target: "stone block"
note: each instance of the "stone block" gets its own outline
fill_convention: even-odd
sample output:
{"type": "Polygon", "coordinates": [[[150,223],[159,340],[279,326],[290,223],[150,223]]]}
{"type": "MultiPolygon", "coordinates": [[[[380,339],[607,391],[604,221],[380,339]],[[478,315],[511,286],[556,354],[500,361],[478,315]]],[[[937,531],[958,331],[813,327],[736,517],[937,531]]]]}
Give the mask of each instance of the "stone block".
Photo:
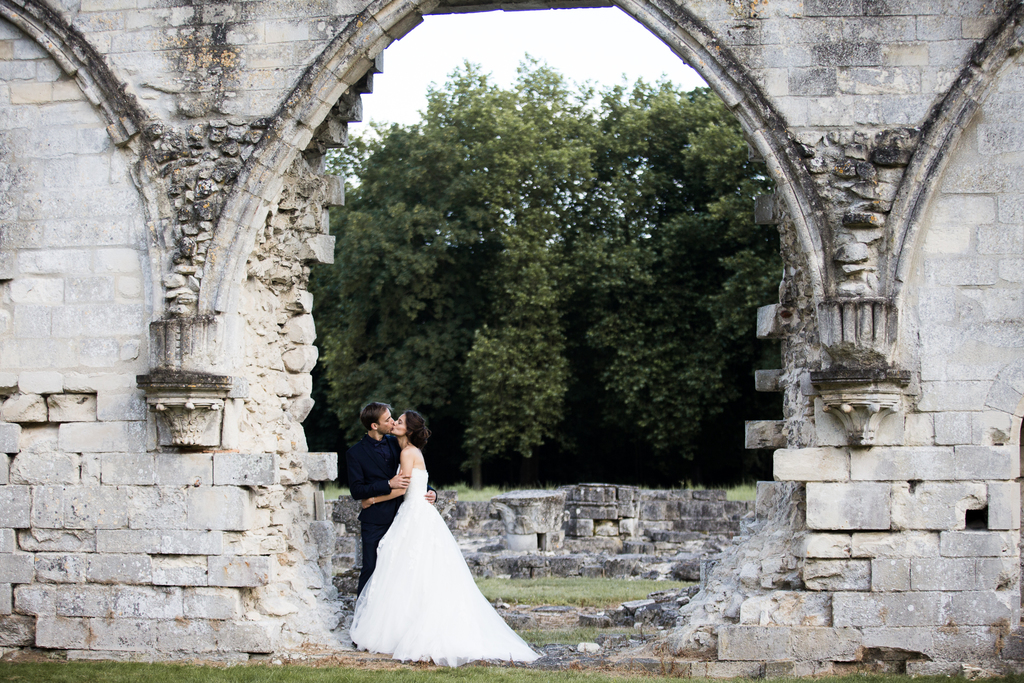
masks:
{"type": "Polygon", "coordinates": [[[188,619],[202,619],[227,620],[239,618],[243,613],[240,590],[232,588],[209,587],[207,588],[200,587],[184,589],[183,600],[184,617],[188,619]]]}
{"type": "Polygon", "coordinates": [[[30,530],[23,530],[19,532],[18,544],[22,550],[30,552],[96,552],[96,532],[87,530],[59,530],[34,528],[30,530]]]}
{"type": "Polygon", "coordinates": [[[89,581],[94,583],[115,584],[148,584],[153,582],[153,575],[151,559],[148,555],[138,554],[98,554],[87,557],[87,565],[86,574],[89,581]]]}
{"type": "Polygon", "coordinates": [[[9,479],[12,484],[36,485],[43,484],[79,484],[80,470],[80,460],[78,454],[47,451],[40,451],[28,450],[19,454],[11,461],[9,479]]]}
{"type": "Polygon", "coordinates": [[[947,622],[959,625],[978,625],[1001,626],[1011,623],[1014,610],[1014,600],[1019,604],[1019,598],[1016,591],[969,591],[950,593],[946,610],[947,622]]]}
{"type": "Polygon", "coordinates": [[[153,585],[180,586],[206,586],[208,582],[208,559],[203,556],[158,556],[153,559],[152,565],[153,577],[153,585]]]}
{"type": "Polygon", "coordinates": [[[977,558],[976,563],[976,590],[1016,590],[1020,579],[1021,567],[1018,556],[1007,558],[977,558]]]}
{"type": "Polygon", "coordinates": [[[314,346],[299,346],[288,351],[281,355],[285,368],[288,372],[297,374],[310,372],[315,365],[318,358],[318,349],[314,346]]]}
{"type": "Polygon", "coordinates": [[[39,617],[36,624],[35,643],[36,647],[63,650],[79,650],[91,648],[92,640],[88,620],[79,618],[70,618],[55,616],[39,617]]]}
{"type": "Polygon", "coordinates": [[[10,483],[9,480],[10,458],[0,453],[0,486],[4,486],[10,483]]]}
{"type": "Polygon", "coordinates": [[[281,332],[288,340],[297,345],[312,345],[316,338],[315,322],[312,315],[306,314],[292,317],[283,326],[281,332]]]}
{"type": "Polygon", "coordinates": [[[803,578],[806,588],[813,591],[868,591],[871,587],[871,562],[867,560],[853,559],[849,560],[808,560],[803,566],[803,578]]]}
{"type": "Polygon", "coordinates": [[[209,486],[213,484],[213,456],[209,453],[157,453],[155,457],[156,469],[156,483],[160,485],[203,486],[209,486]]]}
{"type": "Polygon", "coordinates": [[[55,615],[62,617],[103,617],[112,615],[115,592],[121,587],[115,586],[88,584],[72,584],[56,587],[55,615]]]}
{"type": "Polygon", "coordinates": [[[136,391],[132,392],[116,391],[101,391],[97,394],[96,405],[96,418],[101,421],[145,421],[147,417],[147,407],[143,393],[136,391]]]}
{"type": "Polygon", "coordinates": [[[300,455],[303,465],[307,472],[310,481],[335,481],[338,477],[338,454],[329,452],[307,452],[300,455]]]}
{"type": "Polygon", "coordinates": [[[811,482],[806,485],[807,509],[806,515],[808,528],[826,530],[881,530],[890,528],[890,507],[889,484],[861,482],[853,483],[823,483],[811,482]]]}
{"type": "Polygon", "coordinates": [[[251,454],[247,453],[216,453],[213,457],[213,483],[217,486],[268,486],[278,483],[278,473],[275,455],[270,453],[251,454]]]}
{"type": "Polygon", "coordinates": [[[32,647],[35,643],[35,627],[36,621],[35,617],[12,614],[7,616],[0,616],[0,647],[32,647]]]}
{"type": "Polygon", "coordinates": [[[281,628],[274,623],[241,622],[225,622],[220,627],[217,634],[218,649],[229,652],[268,653],[273,652],[275,648],[275,639],[274,634],[281,628]]]}
{"type": "Polygon", "coordinates": [[[155,626],[156,646],[159,651],[186,652],[199,654],[218,651],[217,631],[212,623],[204,620],[182,620],[156,622],[155,626]]]}
{"type": "Polygon", "coordinates": [[[161,552],[160,541],[160,532],[154,530],[138,529],[118,529],[104,530],[96,530],[96,551],[100,553],[129,554],[157,554],[161,552]]]}
{"type": "Polygon", "coordinates": [[[1003,532],[965,531],[945,531],[940,533],[940,554],[945,557],[1014,557],[1018,555],[1017,545],[1018,541],[1015,534],[1003,532]]]}
{"type": "Polygon", "coordinates": [[[988,530],[1018,530],[1020,526],[1021,503],[1020,498],[1020,485],[1015,482],[993,482],[988,484],[988,530]]]}
{"type": "Polygon", "coordinates": [[[594,535],[594,519],[570,519],[566,524],[566,531],[567,535],[578,537],[588,537],[594,535]]]}
{"type": "Polygon", "coordinates": [[[177,587],[117,586],[113,593],[113,607],[111,615],[118,618],[179,619],[183,617],[183,600],[182,589],[177,587]]]}
{"type": "Polygon", "coordinates": [[[875,447],[867,449],[858,449],[851,457],[850,471],[852,480],[881,481],[934,480],[948,480],[953,478],[953,449],[936,447],[875,447]]]}
{"type": "Polygon", "coordinates": [[[160,553],[167,555],[218,555],[222,553],[223,547],[223,534],[219,531],[164,530],[160,532],[160,553]]]}
{"type": "Polygon", "coordinates": [[[845,448],[809,448],[807,449],[782,449],[775,451],[773,458],[773,474],[776,481],[847,481],[850,477],[851,458],[849,450],[845,448]]]}
{"type": "Polygon", "coordinates": [[[878,592],[907,591],[911,589],[910,568],[911,559],[879,558],[871,560],[871,591],[878,592]]]}
{"type": "Polygon", "coordinates": [[[20,373],[18,380],[18,388],[22,394],[58,394],[64,391],[64,382],[62,373],[51,371],[30,371],[20,373]]]}
{"type": "Polygon", "coordinates": [[[73,529],[112,529],[128,527],[128,503],[124,489],[117,487],[68,486],[63,489],[63,512],[64,528],[73,529]]]}
{"type": "Polygon", "coordinates": [[[97,419],[96,395],[91,394],[55,394],[46,397],[49,422],[91,422],[97,419]]]}
{"type": "MultiPolygon", "coordinates": [[[[21,426],[13,423],[0,423],[0,453],[15,454],[20,450],[19,443],[21,432],[21,426]]],[[[4,473],[0,470],[0,484],[8,483],[2,479],[4,473]]]]}
{"type": "MultiPolygon", "coordinates": [[[[32,486],[31,507],[31,526],[35,529],[62,529],[64,525],[64,487],[57,485],[32,486]]],[[[2,490],[0,490],[0,496],[2,496],[2,490]]]]}
{"type": "Polygon", "coordinates": [[[939,530],[964,529],[966,509],[983,509],[987,505],[986,485],[972,482],[947,483],[943,482],[925,482],[913,486],[909,483],[892,483],[892,521],[894,529],[924,529],[939,530]]]}
{"type": "Polygon", "coordinates": [[[271,558],[259,556],[209,556],[208,561],[208,580],[210,586],[231,587],[254,587],[268,584],[272,579],[272,571],[271,558]]]}
{"type": "Polygon", "coordinates": [[[861,648],[861,635],[856,630],[821,627],[778,626],[777,627],[741,626],[724,626],[719,629],[718,658],[727,661],[753,661],[818,660],[853,661],[861,648]]]}
{"type": "Polygon", "coordinates": [[[127,495],[129,526],[134,529],[181,529],[185,527],[188,520],[186,491],[181,487],[161,486],[157,487],[143,486],[121,487],[127,495]]]}
{"type": "Polygon", "coordinates": [[[126,651],[149,651],[154,648],[156,641],[156,625],[162,622],[149,619],[123,619],[89,618],[87,622],[91,638],[89,643],[90,649],[97,650],[126,651]]]}
{"type": "Polygon", "coordinates": [[[923,557],[939,557],[939,534],[934,532],[920,531],[903,531],[888,533],[860,533],[852,535],[851,552],[852,557],[886,558],[923,557]]]}
{"type": "MultiPolygon", "coordinates": [[[[617,505],[596,505],[572,504],[569,508],[571,517],[577,519],[606,520],[618,519],[618,510],[617,505]]],[[[655,503],[645,503],[642,509],[646,510],[655,503]]],[[[660,517],[661,520],[667,517],[660,517]]],[[[659,519],[657,516],[653,519],[659,519]]]]}
{"type": "Polygon", "coordinates": [[[12,614],[13,610],[13,588],[11,584],[0,584],[0,616],[4,616],[12,614]]]}
{"type": "Polygon", "coordinates": [[[976,583],[975,560],[971,558],[916,558],[911,563],[911,588],[916,591],[961,591],[973,589],[976,583]]]}
{"type": "Polygon", "coordinates": [[[189,489],[187,493],[187,528],[230,531],[243,531],[251,528],[255,515],[254,505],[250,494],[246,489],[225,486],[208,488],[204,487],[189,489]]]}
{"type": "Polygon", "coordinates": [[[1018,445],[994,446],[977,446],[961,445],[955,447],[953,479],[966,480],[998,479],[1003,480],[1014,479],[1020,476],[1020,457],[1018,445]]]}
{"type": "Polygon", "coordinates": [[[747,625],[774,626],[828,626],[832,624],[831,607],[831,596],[827,594],[801,591],[776,591],[767,594],[749,598],[740,605],[740,623],[747,625]]]}
{"type": "Polygon", "coordinates": [[[21,584],[32,583],[35,575],[33,555],[29,554],[12,553],[10,554],[0,554],[0,583],[21,584]]]}
{"type": "Polygon", "coordinates": [[[860,592],[843,592],[833,594],[833,624],[837,627],[906,627],[927,626],[934,627],[943,624],[945,593],[937,592],[868,593],[860,592]]]}
{"type": "Polygon", "coordinates": [[[100,457],[100,469],[101,483],[109,485],[151,485],[156,483],[156,468],[154,454],[142,452],[140,453],[103,453],[100,457]]]}
{"type": "Polygon", "coordinates": [[[17,394],[5,400],[0,408],[0,415],[5,422],[14,423],[47,423],[47,407],[45,398],[37,394],[17,394]]]}
{"type": "Polygon", "coordinates": [[[0,520],[5,528],[29,528],[30,524],[30,514],[32,502],[31,488],[27,486],[5,485],[0,487],[0,520]]]}
{"type": "Polygon", "coordinates": [[[745,449],[778,449],[785,448],[787,444],[787,439],[785,431],[785,421],[745,421],[745,449]]]}
{"type": "Polygon", "coordinates": [[[56,607],[58,592],[62,589],[69,587],[77,587],[76,583],[65,586],[59,586],[48,584],[34,583],[16,586],[13,591],[14,611],[21,614],[41,616],[56,614],[56,607]]]}
{"type": "Polygon", "coordinates": [[[17,547],[16,534],[14,529],[0,529],[0,554],[13,553],[17,547]]]}
{"type": "Polygon", "coordinates": [[[37,553],[34,557],[36,580],[41,582],[58,583],[83,583],[86,578],[86,555],[65,553],[54,554],[44,553],[37,553]]]}
{"type": "Polygon", "coordinates": [[[59,442],[60,450],[72,452],[146,452],[146,422],[90,422],[88,423],[66,423],[60,425],[59,442]]]}

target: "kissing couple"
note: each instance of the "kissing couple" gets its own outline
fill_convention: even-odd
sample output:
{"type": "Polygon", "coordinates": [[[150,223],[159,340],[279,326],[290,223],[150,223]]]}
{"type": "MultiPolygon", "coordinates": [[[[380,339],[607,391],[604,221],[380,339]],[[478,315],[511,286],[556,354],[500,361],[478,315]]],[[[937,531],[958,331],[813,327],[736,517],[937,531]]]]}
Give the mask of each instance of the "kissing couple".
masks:
{"type": "Polygon", "coordinates": [[[422,451],[431,433],[422,415],[409,409],[394,420],[388,404],[373,402],[361,409],[360,420],[368,433],[346,453],[349,488],[353,498],[362,502],[360,515],[363,559],[350,635],[357,648],[392,655],[394,659],[406,661],[432,661],[436,664],[455,667],[479,659],[533,661],[539,657],[500,617],[477,588],[456,541],[433,504],[437,493],[427,485],[427,472],[422,451]]]}

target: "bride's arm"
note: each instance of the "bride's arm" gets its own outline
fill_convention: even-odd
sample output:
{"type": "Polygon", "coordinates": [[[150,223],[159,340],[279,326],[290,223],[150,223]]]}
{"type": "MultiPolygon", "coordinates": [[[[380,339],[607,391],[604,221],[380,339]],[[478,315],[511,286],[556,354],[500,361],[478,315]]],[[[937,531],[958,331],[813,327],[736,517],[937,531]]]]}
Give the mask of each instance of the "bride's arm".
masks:
{"type": "MultiPolygon", "coordinates": [[[[414,460],[414,456],[411,449],[405,449],[400,456],[400,473],[406,477],[411,476],[414,460]]],[[[393,489],[389,495],[372,497],[362,500],[362,508],[367,508],[374,504],[382,502],[396,498],[405,494],[406,489],[393,489]]]]}

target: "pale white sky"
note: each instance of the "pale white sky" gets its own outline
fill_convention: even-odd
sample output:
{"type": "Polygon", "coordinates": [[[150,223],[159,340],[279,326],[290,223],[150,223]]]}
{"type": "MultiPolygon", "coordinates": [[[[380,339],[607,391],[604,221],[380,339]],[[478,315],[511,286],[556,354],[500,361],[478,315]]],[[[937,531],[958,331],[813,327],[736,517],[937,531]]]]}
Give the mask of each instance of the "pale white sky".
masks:
{"type": "MultiPolygon", "coordinates": [[[[466,60],[481,65],[497,84],[508,87],[515,79],[516,68],[527,53],[557,69],[571,81],[591,81],[598,86],[619,84],[624,74],[630,84],[640,77],[653,84],[664,75],[674,83],[687,89],[704,85],[703,80],[662,42],[635,20],[617,8],[501,12],[426,16],[423,23],[402,39],[392,44],[384,53],[384,73],[374,76],[374,92],[363,96],[364,120],[410,124],[419,120],[418,112],[425,108],[425,95],[429,83],[443,84],[448,74],[466,60]]],[[[363,128],[360,124],[350,124],[355,134],[363,128]]]]}

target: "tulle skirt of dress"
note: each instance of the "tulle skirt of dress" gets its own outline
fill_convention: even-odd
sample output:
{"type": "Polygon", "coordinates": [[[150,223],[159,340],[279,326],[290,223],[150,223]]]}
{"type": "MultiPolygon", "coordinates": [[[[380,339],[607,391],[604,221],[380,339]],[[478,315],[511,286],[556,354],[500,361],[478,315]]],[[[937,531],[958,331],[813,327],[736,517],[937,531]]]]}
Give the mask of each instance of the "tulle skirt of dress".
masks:
{"type": "Polygon", "coordinates": [[[426,470],[413,470],[412,481],[393,524],[379,544],[376,569],[357,601],[350,636],[360,649],[392,654],[394,659],[406,661],[432,661],[436,664],[453,667],[481,659],[532,661],[539,657],[502,619],[479,591],[453,536],[433,506],[425,501],[426,470]]]}

